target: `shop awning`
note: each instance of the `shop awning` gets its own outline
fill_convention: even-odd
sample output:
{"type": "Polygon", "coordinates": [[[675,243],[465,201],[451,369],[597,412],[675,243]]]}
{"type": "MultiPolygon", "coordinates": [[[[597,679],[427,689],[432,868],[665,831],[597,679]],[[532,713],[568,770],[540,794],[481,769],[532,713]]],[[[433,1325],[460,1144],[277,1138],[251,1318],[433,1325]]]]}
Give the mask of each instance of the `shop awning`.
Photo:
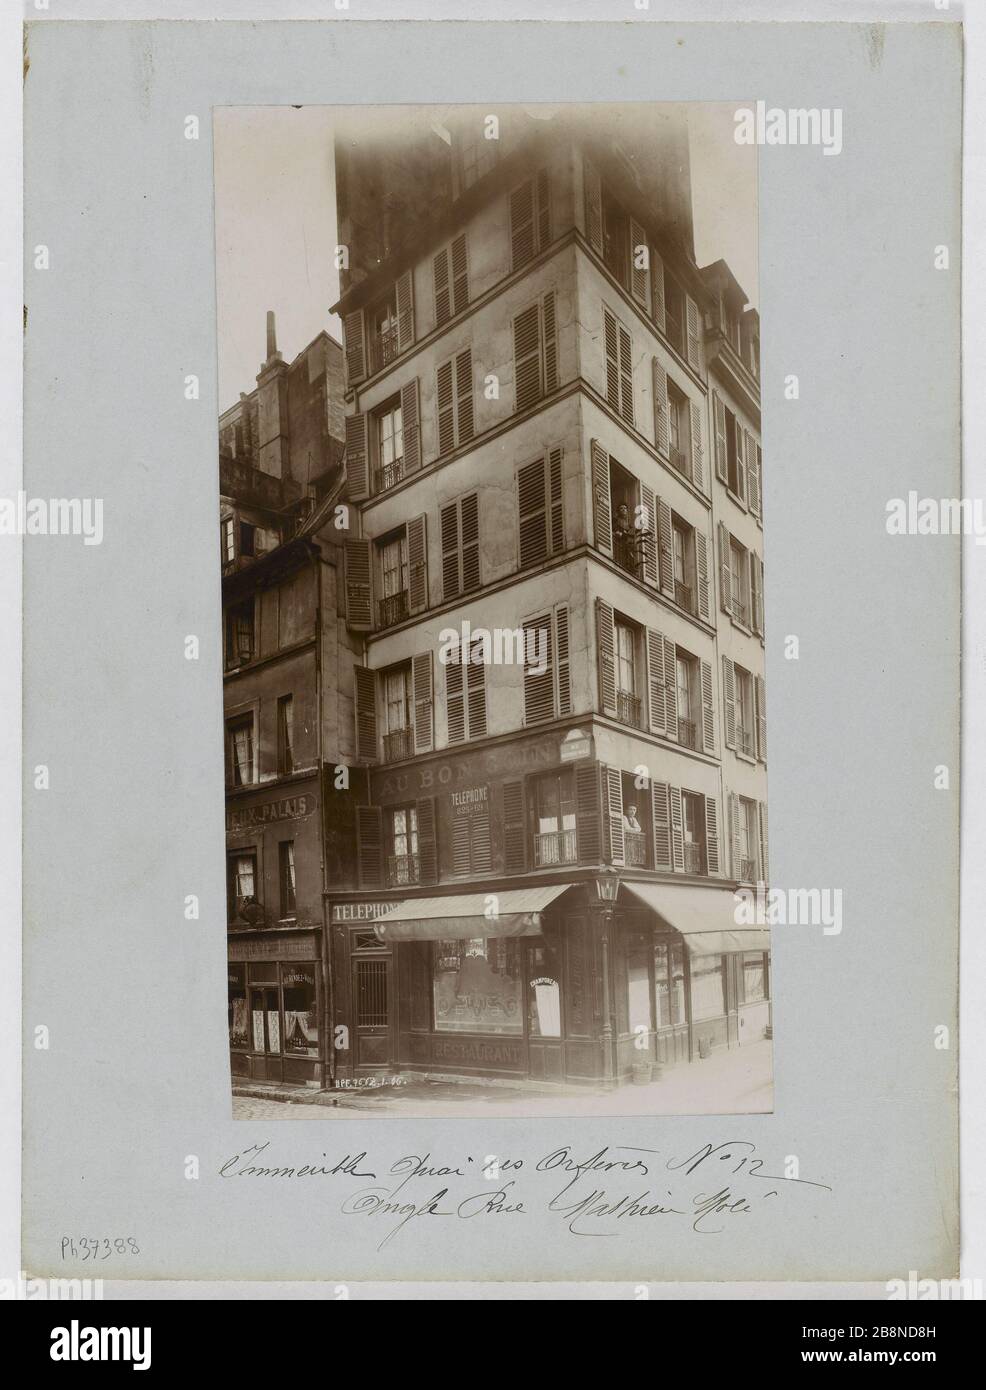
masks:
{"type": "Polygon", "coordinates": [[[736,900],[732,891],[718,889],[650,883],[632,883],[623,881],[620,886],[631,893],[655,912],[666,925],[681,932],[691,956],[714,955],[737,951],[769,951],[770,935],[767,928],[736,927],[735,916],[736,900]]]}
{"type": "Polygon", "coordinates": [[[529,936],[540,934],[541,912],[569,888],[570,884],[550,885],[503,891],[493,894],[477,893],[409,899],[371,920],[377,938],[383,941],[472,939],[482,937],[529,936]],[[496,917],[486,916],[495,896],[496,917]]]}

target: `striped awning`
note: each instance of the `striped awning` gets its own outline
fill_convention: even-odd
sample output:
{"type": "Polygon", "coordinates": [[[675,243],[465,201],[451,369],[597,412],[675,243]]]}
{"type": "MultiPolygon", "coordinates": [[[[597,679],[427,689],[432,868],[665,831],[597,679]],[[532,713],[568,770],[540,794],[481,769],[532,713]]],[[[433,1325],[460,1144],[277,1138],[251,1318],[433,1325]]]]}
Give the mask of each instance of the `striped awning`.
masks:
{"type": "Polygon", "coordinates": [[[766,927],[736,926],[736,899],[732,890],[653,883],[634,883],[623,880],[620,885],[653,910],[665,925],[681,933],[691,956],[716,955],[739,951],[770,951],[770,932],[766,927]]]}
{"type": "Polygon", "coordinates": [[[572,885],[554,884],[499,892],[435,896],[405,900],[388,912],[384,911],[370,921],[380,941],[473,939],[482,937],[537,936],[541,930],[541,912],[572,885]]]}

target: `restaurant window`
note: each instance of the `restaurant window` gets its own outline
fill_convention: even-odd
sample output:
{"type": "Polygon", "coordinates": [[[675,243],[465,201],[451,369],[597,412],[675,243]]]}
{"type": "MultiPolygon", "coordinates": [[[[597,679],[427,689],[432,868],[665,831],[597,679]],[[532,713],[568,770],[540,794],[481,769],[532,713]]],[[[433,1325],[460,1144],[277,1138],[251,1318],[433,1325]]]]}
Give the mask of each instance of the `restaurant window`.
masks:
{"type": "Polygon", "coordinates": [[[409,662],[383,673],[384,713],[385,723],[383,737],[385,761],[400,761],[413,756],[413,732],[411,724],[411,666],[409,662]]]}
{"type": "Polygon", "coordinates": [[[721,1017],[725,1012],[724,989],[724,957],[713,955],[693,957],[691,964],[691,989],[692,1021],[696,1022],[721,1017]]]}
{"type": "Polygon", "coordinates": [[[523,943],[517,938],[482,937],[468,940],[441,940],[433,943],[433,997],[435,1030],[446,1032],[520,1035],[523,1031],[523,943]]]}
{"type": "Polygon", "coordinates": [[[705,797],[699,794],[682,791],[682,809],[684,840],[684,862],[685,872],[696,874],[706,874],[706,852],[705,797]]]}
{"type": "Polygon", "coordinates": [[[282,920],[296,915],[296,883],[294,845],[294,841],[284,841],[279,844],[280,911],[282,920]]]}
{"type": "Polygon", "coordinates": [[[752,953],[747,952],[742,954],[742,1001],[747,1004],[765,1001],[768,997],[767,957],[765,953],[759,952],[752,953]]]}
{"type": "Polygon", "coordinates": [[[227,778],[230,785],[234,787],[249,785],[255,783],[254,750],[254,718],[253,713],[228,721],[227,726],[227,778]]]}
{"type": "Polygon", "coordinates": [[[245,973],[245,966],[231,963],[228,968],[228,1027],[230,1048],[236,1050],[247,1050],[249,1043],[245,973]]]}
{"type": "Polygon", "coordinates": [[[555,942],[540,942],[529,945],[527,961],[528,975],[528,1029],[530,1038],[557,1038],[561,1036],[561,999],[560,982],[561,962],[559,945],[555,942]]]}
{"type": "Polygon", "coordinates": [[[418,882],[420,871],[418,843],[417,807],[412,804],[407,806],[395,808],[389,812],[388,823],[389,842],[388,849],[388,880],[391,885],[406,885],[418,882]]]}
{"type": "Polygon", "coordinates": [[[230,669],[253,659],[255,647],[255,619],[254,602],[252,598],[245,602],[230,606],[226,613],[226,668],[230,669]]]}
{"type": "Polygon", "coordinates": [[[233,920],[245,902],[255,902],[257,893],[257,856],[254,850],[242,850],[228,857],[227,868],[228,918],[233,920]]]}
{"type": "Polygon", "coordinates": [[[385,628],[404,620],[408,615],[408,555],[406,527],[401,527],[399,531],[393,532],[377,544],[380,572],[382,596],[378,603],[378,624],[380,628],[385,628]]]}
{"type": "Polygon", "coordinates": [[[577,853],[574,776],[570,769],[562,773],[538,777],[535,782],[535,824],[534,861],[536,867],[575,862],[577,853]]]}
{"type": "Polygon", "coordinates": [[[403,476],[404,444],[401,399],[399,394],[383,406],[374,416],[376,455],[375,492],[382,492],[395,485],[403,476]]]}
{"type": "Polygon", "coordinates": [[[654,968],[657,1015],[658,1028],[669,1027],[686,1022],[683,944],[679,942],[662,942],[657,940],[654,949],[654,968]]]}
{"type": "Polygon", "coordinates": [[[284,1055],[318,1056],[318,1025],[315,964],[281,964],[281,981],[284,1023],[284,1055]]]}
{"type": "Polygon", "coordinates": [[[278,770],[281,775],[287,775],[293,772],[295,767],[294,750],[293,701],[292,695],[286,695],[278,698],[277,711],[278,758],[278,770]]]}

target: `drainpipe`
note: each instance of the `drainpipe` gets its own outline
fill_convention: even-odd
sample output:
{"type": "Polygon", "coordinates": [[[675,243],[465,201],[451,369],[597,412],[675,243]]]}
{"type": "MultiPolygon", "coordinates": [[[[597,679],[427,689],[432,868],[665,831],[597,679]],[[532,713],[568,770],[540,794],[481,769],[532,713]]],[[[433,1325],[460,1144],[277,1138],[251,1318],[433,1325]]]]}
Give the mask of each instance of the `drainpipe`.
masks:
{"type": "Polygon", "coordinates": [[[316,552],[313,558],[316,598],[316,629],[315,666],[317,706],[316,731],[317,758],[319,782],[320,836],[319,854],[320,862],[320,893],[322,924],[322,934],[320,958],[324,1024],[323,1055],[321,1066],[321,1089],[329,1089],[334,1082],[334,1022],[335,1012],[334,989],[334,975],[331,969],[331,940],[328,923],[326,859],[325,851],[327,827],[325,798],[326,784],[323,755],[323,674],[322,651],[324,611],[323,600],[323,563],[318,543],[313,536],[316,552]]]}

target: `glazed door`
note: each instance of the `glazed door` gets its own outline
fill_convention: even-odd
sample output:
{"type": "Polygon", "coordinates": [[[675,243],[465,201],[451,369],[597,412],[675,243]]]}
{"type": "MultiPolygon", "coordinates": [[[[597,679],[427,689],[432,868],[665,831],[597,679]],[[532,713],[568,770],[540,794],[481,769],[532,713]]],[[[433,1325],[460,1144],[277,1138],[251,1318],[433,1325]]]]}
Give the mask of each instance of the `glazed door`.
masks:
{"type": "Polygon", "coordinates": [[[565,1077],[562,1037],[561,943],[537,940],[528,943],[526,949],[526,969],[529,1070],[532,1078],[559,1082],[565,1077]]]}
{"type": "Polygon", "coordinates": [[[281,1079],[281,1040],[280,1017],[277,988],[273,986],[262,986],[250,988],[250,1042],[253,1054],[252,1063],[252,1072],[255,1079],[277,1081],[281,1079]]]}
{"type": "Polygon", "coordinates": [[[355,955],[352,960],[353,1015],[355,1028],[354,1045],[354,1061],[358,1069],[386,1069],[394,1063],[393,1042],[393,1013],[395,1004],[393,986],[393,958],[390,952],[375,951],[372,955],[355,955]]]}
{"type": "Polygon", "coordinates": [[[656,1030],[654,1041],[656,1061],[663,1066],[689,1060],[689,1032],[687,1020],[684,945],[681,940],[657,937],[654,946],[654,985],[656,1030]]]}

